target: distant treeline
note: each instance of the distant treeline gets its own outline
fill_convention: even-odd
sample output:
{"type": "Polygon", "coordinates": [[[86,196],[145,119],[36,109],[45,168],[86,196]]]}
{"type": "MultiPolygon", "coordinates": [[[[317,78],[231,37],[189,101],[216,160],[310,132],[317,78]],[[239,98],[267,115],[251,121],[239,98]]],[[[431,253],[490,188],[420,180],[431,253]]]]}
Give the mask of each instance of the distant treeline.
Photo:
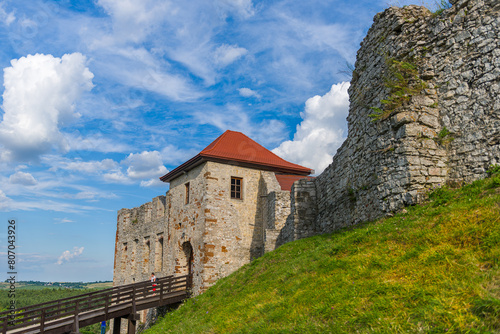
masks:
{"type": "MultiPolygon", "coordinates": [[[[16,282],[17,287],[22,288],[25,286],[37,286],[50,287],[59,288],[57,287],[76,289],[84,289],[89,287],[89,285],[101,283],[109,283],[112,281],[106,281],[84,282],[51,282],[33,281],[20,281],[16,282]]],[[[3,282],[8,283],[8,279],[3,282]]]]}
{"type": "Polygon", "coordinates": [[[12,301],[15,301],[16,308],[19,308],[50,301],[75,296],[81,294],[100,290],[98,289],[86,289],[84,292],[80,289],[52,288],[43,288],[39,289],[16,289],[15,296],[9,297],[9,290],[0,290],[0,310],[6,310],[12,301]]]}

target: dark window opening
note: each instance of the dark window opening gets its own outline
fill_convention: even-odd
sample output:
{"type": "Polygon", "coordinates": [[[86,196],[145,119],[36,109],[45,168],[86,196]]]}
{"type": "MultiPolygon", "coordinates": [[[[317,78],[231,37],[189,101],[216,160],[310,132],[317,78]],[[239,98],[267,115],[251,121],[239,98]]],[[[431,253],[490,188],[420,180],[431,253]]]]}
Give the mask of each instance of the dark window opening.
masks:
{"type": "Polygon", "coordinates": [[[238,199],[242,199],[242,178],[232,177],[231,178],[231,198],[238,199]]]}
{"type": "Polygon", "coordinates": [[[189,186],[190,186],[189,182],[185,184],[185,204],[189,204],[190,197],[190,193],[189,190],[190,192],[189,186]]]}

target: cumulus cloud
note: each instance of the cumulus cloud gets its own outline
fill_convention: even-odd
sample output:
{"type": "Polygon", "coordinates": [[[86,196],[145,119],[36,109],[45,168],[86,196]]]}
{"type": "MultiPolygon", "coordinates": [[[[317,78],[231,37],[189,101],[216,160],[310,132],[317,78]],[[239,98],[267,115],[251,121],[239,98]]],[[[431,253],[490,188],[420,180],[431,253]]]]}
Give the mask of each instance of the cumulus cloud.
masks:
{"type": "Polygon", "coordinates": [[[347,134],[346,123],[346,118],[348,114],[349,102],[348,91],[349,83],[344,82],[332,85],[331,90],[323,96],[315,96],[307,100],[305,106],[305,110],[301,113],[302,121],[297,127],[293,140],[285,141],[278,147],[273,150],[274,153],[288,160],[314,169],[318,175],[331,163],[333,155],[344,140],[347,134]]]}
{"type": "Polygon", "coordinates": [[[165,187],[166,184],[158,178],[152,178],[152,179],[144,181],[141,181],[140,186],[143,187],[165,187]]]}
{"type": "Polygon", "coordinates": [[[122,163],[128,165],[127,172],[127,176],[133,179],[148,179],[159,176],[163,175],[168,172],[167,168],[163,164],[159,151],[144,151],[144,152],[135,154],[130,154],[127,158],[122,161],[122,163]]]}
{"type": "Polygon", "coordinates": [[[103,175],[103,179],[107,182],[112,183],[131,184],[134,183],[121,171],[115,171],[117,172],[113,172],[107,173],[103,175]]]}
{"type": "Polygon", "coordinates": [[[37,183],[36,179],[29,173],[19,171],[14,174],[12,174],[9,178],[9,182],[12,184],[18,184],[28,186],[36,185],[37,183]]]}
{"type": "Polygon", "coordinates": [[[172,152],[176,155],[179,154],[169,146],[168,148],[161,153],[157,151],[144,151],[140,153],[132,153],[119,163],[127,168],[126,172],[123,172],[122,167],[104,174],[103,179],[107,182],[113,183],[132,184],[141,179],[140,186],[143,187],[148,187],[163,186],[164,184],[157,179],[168,172],[167,168],[163,164],[162,156],[172,152]]]}
{"type": "Polygon", "coordinates": [[[228,65],[232,63],[240,58],[244,55],[248,53],[247,49],[239,47],[236,45],[231,45],[223,44],[216,49],[214,55],[214,59],[216,64],[223,67],[228,65]]]}
{"type": "Polygon", "coordinates": [[[173,145],[169,144],[162,149],[160,153],[162,160],[169,164],[173,165],[182,163],[186,161],[191,158],[199,152],[194,149],[181,149],[173,145]]]}
{"type": "Polygon", "coordinates": [[[57,262],[55,263],[59,265],[60,265],[64,262],[68,262],[74,258],[79,256],[83,253],[84,249],[84,247],[74,247],[72,252],[68,250],[64,251],[59,257],[57,262]]]}
{"type": "Polygon", "coordinates": [[[68,150],[68,146],[59,128],[79,116],[75,111],[75,104],[84,92],[91,90],[93,86],[92,81],[93,75],[85,65],[86,57],[79,53],[67,54],[60,58],[42,54],[29,55],[11,61],[11,67],[4,68],[3,120],[0,124],[0,140],[4,147],[0,159],[6,161],[25,161],[36,160],[38,156],[56,149],[64,152],[68,150]]]}
{"type": "Polygon", "coordinates": [[[238,90],[240,95],[244,97],[253,97],[260,98],[261,96],[260,94],[255,91],[252,90],[248,88],[241,88],[239,89],[238,90]]]}

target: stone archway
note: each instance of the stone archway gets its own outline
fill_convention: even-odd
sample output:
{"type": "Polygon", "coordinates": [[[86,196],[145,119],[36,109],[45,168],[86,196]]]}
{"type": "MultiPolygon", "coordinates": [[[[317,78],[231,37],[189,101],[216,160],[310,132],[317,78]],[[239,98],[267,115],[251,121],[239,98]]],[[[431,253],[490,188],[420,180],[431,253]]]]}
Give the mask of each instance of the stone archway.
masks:
{"type": "MultiPolygon", "coordinates": [[[[187,241],[182,244],[182,246],[178,259],[179,260],[177,273],[180,275],[190,275],[190,277],[192,277],[193,269],[193,248],[190,242],[188,241],[187,241]]],[[[191,280],[189,280],[189,286],[191,286],[191,280]]]]}

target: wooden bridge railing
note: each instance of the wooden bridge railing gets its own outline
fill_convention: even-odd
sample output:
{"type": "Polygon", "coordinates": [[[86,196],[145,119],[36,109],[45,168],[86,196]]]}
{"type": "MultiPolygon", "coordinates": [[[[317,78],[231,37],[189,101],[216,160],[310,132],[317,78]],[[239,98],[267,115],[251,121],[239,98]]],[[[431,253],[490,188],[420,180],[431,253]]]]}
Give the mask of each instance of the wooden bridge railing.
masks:
{"type": "Polygon", "coordinates": [[[86,324],[96,323],[126,314],[134,314],[139,310],[168,304],[173,296],[187,296],[187,290],[190,280],[188,275],[176,277],[170,276],[157,279],[154,292],[151,281],[139,282],[57,300],[8,311],[0,312],[0,332],[5,334],[9,331],[17,334],[28,333],[44,333],[50,327],[52,332],[62,333],[66,330],[57,331],[58,326],[62,328],[69,322],[73,323],[73,331],[78,332],[81,317],[86,315],[86,324]]]}

